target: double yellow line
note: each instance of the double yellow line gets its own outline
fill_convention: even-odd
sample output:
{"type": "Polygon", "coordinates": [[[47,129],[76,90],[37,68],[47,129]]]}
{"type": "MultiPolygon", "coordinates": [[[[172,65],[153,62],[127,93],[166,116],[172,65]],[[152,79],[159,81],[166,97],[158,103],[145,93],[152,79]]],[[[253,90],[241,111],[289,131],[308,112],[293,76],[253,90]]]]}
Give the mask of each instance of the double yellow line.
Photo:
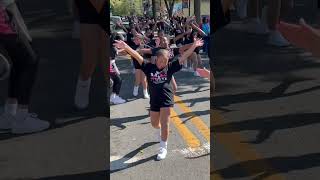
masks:
{"type": "MultiPolygon", "coordinates": [[[[250,144],[243,143],[245,140],[240,133],[236,132],[230,133],[231,132],[226,133],[220,132],[215,134],[215,139],[221,144],[225,146],[231,153],[236,160],[241,162],[250,160],[254,160],[263,159],[263,157],[256,152],[254,148],[249,145],[250,144]]],[[[190,131],[179,117],[179,115],[172,109],[172,116],[171,120],[186,143],[189,147],[194,148],[200,147],[201,143],[199,139],[190,131]]],[[[176,104],[184,113],[189,115],[192,123],[208,142],[210,142],[210,131],[209,127],[205,124],[201,118],[195,115],[192,111],[179,97],[175,96],[175,100],[176,104]]],[[[210,111],[210,125],[215,126],[220,125],[225,123],[224,119],[218,111],[210,111]]],[[[279,174],[278,175],[276,170],[272,168],[268,162],[262,162],[261,166],[268,170],[273,172],[274,174],[264,179],[280,180],[284,180],[286,178],[279,174]]],[[[247,171],[249,175],[256,173],[256,167],[244,166],[243,168],[247,171]]],[[[221,174],[213,173],[209,175],[211,180],[222,180],[221,174]]]]}
{"type": "MultiPolygon", "coordinates": [[[[171,120],[172,122],[175,126],[182,137],[185,141],[188,146],[189,147],[193,148],[197,148],[201,146],[201,142],[200,141],[188,128],[179,117],[177,113],[173,110],[171,112],[172,115],[171,120]]],[[[191,115],[190,120],[192,123],[210,144],[210,131],[209,127],[205,124],[201,118],[194,114],[190,108],[184,103],[182,101],[180,97],[175,96],[175,101],[179,108],[186,114],[191,115]]]]}

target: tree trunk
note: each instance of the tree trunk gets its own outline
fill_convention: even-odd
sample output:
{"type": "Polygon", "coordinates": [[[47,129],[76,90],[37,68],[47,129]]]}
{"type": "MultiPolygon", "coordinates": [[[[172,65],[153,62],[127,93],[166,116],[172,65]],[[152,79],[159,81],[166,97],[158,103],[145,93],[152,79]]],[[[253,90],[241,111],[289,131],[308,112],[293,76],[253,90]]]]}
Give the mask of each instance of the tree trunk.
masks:
{"type": "Polygon", "coordinates": [[[194,3],[194,15],[195,13],[197,23],[201,23],[201,14],[200,10],[201,6],[201,2],[197,0],[195,0],[194,3]]]}
{"type": "Polygon", "coordinates": [[[156,19],[156,0],[152,0],[152,6],[153,14],[153,18],[156,19]]]}
{"type": "Polygon", "coordinates": [[[166,7],[168,12],[169,17],[171,18],[173,14],[173,11],[175,0],[173,0],[169,1],[169,4],[168,1],[169,0],[164,0],[165,2],[166,7]]]}

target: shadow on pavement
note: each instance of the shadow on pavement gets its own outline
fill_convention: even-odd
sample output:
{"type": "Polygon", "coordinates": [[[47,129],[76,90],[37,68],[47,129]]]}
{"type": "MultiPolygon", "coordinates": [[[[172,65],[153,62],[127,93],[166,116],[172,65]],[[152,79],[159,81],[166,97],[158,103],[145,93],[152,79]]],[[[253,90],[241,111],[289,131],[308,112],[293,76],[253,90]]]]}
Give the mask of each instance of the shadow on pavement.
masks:
{"type": "Polygon", "coordinates": [[[238,178],[242,178],[252,176],[257,176],[252,180],[260,180],[276,174],[283,173],[287,173],[291,171],[303,170],[312,168],[320,166],[320,153],[305,154],[307,155],[284,157],[275,157],[263,159],[246,161],[235,164],[223,169],[217,170],[210,173],[213,174],[218,174],[225,179],[238,178]],[[271,166],[266,168],[266,163],[271,166]]]}
{"type": "Polygon", "coordinates": [[[51,177],[47,177],[36,179],[33,180],[69,180],[73,179],[78,180],[87,180],[91,179],[98,180],[103,180],[108,179],[106,178],[110,176],[109,175],[108,171],[99,171],[95,172],[85,173],[80,174],[68,175],[64,175],[51,177]]]}
{"type": "Polygon", "coordinates": [[[156,155],[148,157],[149,158],[142,159],[132,163],[124,163],[128,160],[132,158],[136,155],[141,151],[146,148],[155,144],[157,144],[160,142],[150,142],[142,145],[137,149],[127,154],[122,158],[118,160],[112,161],[110,165],[111,167],[111,169],[110,174],[127,169],[152,160],[156,160],[156,155]]]}
{"type": "Polygon", "coordinates": [[[208,102],[210,101],[210,97],[209,96],[207,97],[195,98],[191,99],[187,99],[180,101],[174,102],[177,103],[190,103],[189,107],[193,107],[196,103],[204,102],[208,102]]]}
{"type": "Polygon", "coordinates": [[[119,118],[112,118],[111,121],[110,126],[115,126],[121,128],[121,130],[125,129],[126,127],[127,126],[123,125],[125,123],[141,120],[149,117],[149,115],[142,115],[140,116],[127,117],[119,118]]]}
{"type": "Polygon", "coordinates": [[[251,130],[257,130],[258,132],[256,139],[248,142],[247,143],[259,144],[263,142],[269,138],[275,131],[283,129],[288,129],[320,123],[320,113],[306,113],[302,114],[295,114],[279,116],[274,116],[263,118],[258,118],[256,119],[230,123],[214,126],[211,127],[211,132],[217,133],[222,132],[233,132],[251,130]]]}
{"type": "Polygon", "coordinates": [[[254,92],[244,93],[240,94],[226,95],[211,97],[211,101],[214,108],[219,108],[233,104],[240,103],[261,101],[268,100],[273,100],[273,99],[285,97],[297,95],[301,94],[306,93],[320,89],[320,86],[317,86],[302,90],[286,93],[285,92],[292,84],[311,79],[305,79],[301,78],[303,79],[289,79],[285,80],[282,82],[277,86],[271,89],[271,91],[266,93],[264,92],[254,92]]]}
{"type": "Polygon", "coordinates": [[[188,118],[184,120],[183,119],[183,124],[187,123],[187,122],[193,118],[198,117],[205,116],[203,115],[208,115],[210,114],[210,110],[206,110],[202,111],[195,111],[184,113],[179,115],[180,118],[188,118]]]}

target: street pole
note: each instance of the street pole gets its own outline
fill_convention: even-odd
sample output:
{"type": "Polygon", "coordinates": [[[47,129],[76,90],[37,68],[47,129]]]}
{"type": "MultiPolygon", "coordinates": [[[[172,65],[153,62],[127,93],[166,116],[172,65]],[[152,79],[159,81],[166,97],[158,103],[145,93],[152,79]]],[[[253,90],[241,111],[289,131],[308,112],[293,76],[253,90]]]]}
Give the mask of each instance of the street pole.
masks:
{"type": "Polygon", "coordinates": [[[201,20],[201,16],[200,18],[201,14],[200,10],[201,8],[201,1],[199,0],[194,0],[194,13],[196,17],[196,20],[199,24],[201,20]]]}
{"type": "Polygon", "coordinates": [[[191,16],[191,6],[190,8],[191,4],[191,0],[188,0],[188,4],[189,12],[189,16],[191,16]]]}
{"type": "Polygon", "coordinates": [[[153,18],[156,19],[156,0],[152,0],[152,6],[153,14],[153,18]]]}
{"type": "Polygon", "coordinates": [[[161,2],[163,1],[159,0],[160,2],[160,18],[161,16],[161,11],[162,3],[161,2]]]}

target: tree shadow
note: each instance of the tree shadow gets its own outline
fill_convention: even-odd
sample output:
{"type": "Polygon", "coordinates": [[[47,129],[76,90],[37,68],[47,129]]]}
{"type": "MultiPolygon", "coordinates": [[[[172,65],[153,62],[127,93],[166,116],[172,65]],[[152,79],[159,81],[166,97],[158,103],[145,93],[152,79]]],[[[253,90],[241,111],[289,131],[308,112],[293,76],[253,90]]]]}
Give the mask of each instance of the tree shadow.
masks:
{"type": "Polygon", "coordinates": [[[160,142],[149,142],[142,145],[137,149],[127,154],[122,158],[118,160],[112,161],[111,163],[111,167],[110,174],[130,168],[138,165],[152,160],[156,160],[156,155],[148,157],[149,158],[142,159],[132,163],[126,163],[124,162],[132,158],[140,152],[141,150],[146,149],[146,148],[155,144],[157,144],[160,142]],[[115,166],[120,166],[120,168],[114,167],[115,166]]]}
{"type": "Polygon", "coordinates": [[[194,90],[181,91],[177,91],[176,94],[177,96],[181,96],[182,95],[195,93],[200,92],[210,91],[210,87],[208,90],[207,86],[200,86],[198,87],[194,90]],[[200,89],[205,88],[207,89],[202,90],[200,89]]]}
{"type": "Polygon", "coordinates": [[[105,170],[107,171],[100,171],[85,173],[78,174],[66,175],[56,176],[50,177],[46,177],[35,179],[33,180],[69,180],[73,179],[78,180],[87,180],[91,179],[98,180],[104,180],[108,179],[109,175],[109,171],[105,170]]]}
{"type": "Polygon", "coordinates": [[[257,176],[252,179],[256,180],[260,180],[280,173],[287,173],[291,171],[303,170],[312,168],[320,166],[320,153],[313,153],[299,156],[275,157],[262,159],[245,161],[235,164],[223,169],[217,170],[210,173],[213,174],[218,174],[225,179],[238,178],[242,178],[252,176],[257,176]]]}
{"type": "Polygon", "coordinates": [[[139,116],[127,117],[119,118],[115,118],[111,119],[111,121],[110,126],[114,126],[118,127],[122,130],[126,128],[126,126],[122,124],[126,123],[140,120],[150,117],[149,116],[149,115],[143,115],[139,116]]]}
{"type": "Polygon", "coordinates": [[[290,129],[298,127],[305,126],[313,124],[320,123],[320,113],[306,113],[302,114],[297,114],[278,116],[273,116],[265,118],[260,118],[238,122],[229,123],[220,125],[212,126],[210,131],[215,133],[224,132],[233,132],[251,130],[257,130],[258,132],[255,140],[250,141],[245,143],[260,144],[269,138],[275,131],[283,129],[290,129]]]}
{"type": "Polygon", "coordinates": [[[284,80],[277,86],[273,88],[268,92],[254,92],[231,95],[216,96],[211,99],[213,107],[219,107],[228,106],[232,104],[248,102],[254,102],[259,101],[270,100],[278,98],[287,97],[297,95],[314,91],[320,89],[320,86],[317,86],[309,88],[288,93],[284,93],[292,84],[311,79],[304,78],[300,78],[302,79],[288,79],[284,80]]]}
{"type": "Polygon", "coordinates": [[[208,101],[208,103],[209,105],[210,97],[201,97],[199,98],[186,99],[181,101],[177,101],[174,103],[190,103],[190,105],[188,106],[193,107],[196,103],[208,101]]]}
{"type": "Polygon", "coordinates": [[[196,117],[202,116],[210,114],[210,110],[206,110],[202,111],[195,111],[184,113],[178,116],[181,118],[188,118],[184,120],[183,119],[183,124],[187,123],[188,121],[196,117]]]}

